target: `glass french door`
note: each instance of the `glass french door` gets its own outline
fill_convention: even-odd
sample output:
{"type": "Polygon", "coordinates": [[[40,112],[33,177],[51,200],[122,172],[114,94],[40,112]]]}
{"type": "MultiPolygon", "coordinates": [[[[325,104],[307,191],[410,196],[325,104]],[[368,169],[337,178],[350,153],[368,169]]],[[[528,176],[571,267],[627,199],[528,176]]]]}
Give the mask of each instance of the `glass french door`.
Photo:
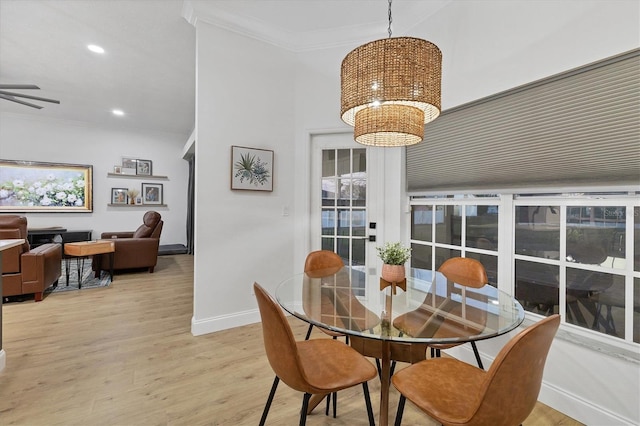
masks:
{"type": "Polygon", "coordinates": [[[353,149],[346,148],[344,149],[322,149],[321,206],[321,248],[334,251],[340,255],[348,266],[366,266],[366,234],[367,212],[366,206],[367,194],[366,148],[353,149]]]}
{"type": "Polygon", "coordinates": [[[361,271],[365,275],[368,254],[367,246],[368,212],[367,207],[369,203],[368,192],[367,148],[353,142],[353,134],[335,134],[315,137],[313,162],[317,166],[312,172],[312,243],[315,249],[323,249],[336,252],[343,260],[345,264],[361,271]]]}

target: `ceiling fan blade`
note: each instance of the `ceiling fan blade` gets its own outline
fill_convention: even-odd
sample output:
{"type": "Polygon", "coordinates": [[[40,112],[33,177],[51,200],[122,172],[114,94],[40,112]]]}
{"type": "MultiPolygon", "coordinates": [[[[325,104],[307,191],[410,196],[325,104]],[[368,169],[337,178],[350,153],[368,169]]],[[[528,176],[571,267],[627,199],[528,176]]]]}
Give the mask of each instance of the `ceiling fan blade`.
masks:
{"type": "Polygon", "coordinates": [[[41,106],[23,101],[15,98],[14,97],[5,95],[0,93],[0,98],[3,99],[21,104],[32,107],[38,109],[42,109],[42,106],[41,106]]]}
{"type": "Polygon", "coordinates": [[[0,89],[40,89],[39,87],[35,85],[25,84],[0,84],[0,89]]]}
{"type": "Polygon", "coordinates": [[[8,92],[3,90],[0,90],[0,94],[13,97],[27,98],[28,99],[36,100],[53,103],[60,104],[60,101],[51,99],[33,96],[16,93],[12,92],[8,92]]]}

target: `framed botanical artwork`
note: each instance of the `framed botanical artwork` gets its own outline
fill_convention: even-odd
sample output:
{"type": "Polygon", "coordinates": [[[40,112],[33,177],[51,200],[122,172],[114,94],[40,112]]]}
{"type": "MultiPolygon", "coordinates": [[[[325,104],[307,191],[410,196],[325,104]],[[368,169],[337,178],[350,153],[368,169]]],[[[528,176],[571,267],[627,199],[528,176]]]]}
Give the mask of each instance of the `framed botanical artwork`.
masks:
{"type": "Polygon", "coordinates": [[[231,146],[231,190],[273,191],[273,176],[274,152],[271,150],[258,149],[238,146],[231,146]]]}
{"type": "Polygon", "coordinates": [[[159,205],[163,204],[163,185],[154,183],[142,183],[142,189],[141,194],[142,200],[142,204],[159,205]]]}
{"type": "Polygon", "coordinates": [[[152,175],[152,161],[148,160],[137,159],[136,162],[136,174],[139,175],[144,175],[148,176],[152,175]]]}
{"type": "Polygon", "coordinates": [[[128,189],[126,188],[112,188],[111,191],[111,204],[128,204],[128,189]]]}
{"type": "Polygon", "coordinates": [[[0,160],[0,212],[91,212],[93,204],[92,195],[92,165],[86,165],[10,160],[0,160]]]}

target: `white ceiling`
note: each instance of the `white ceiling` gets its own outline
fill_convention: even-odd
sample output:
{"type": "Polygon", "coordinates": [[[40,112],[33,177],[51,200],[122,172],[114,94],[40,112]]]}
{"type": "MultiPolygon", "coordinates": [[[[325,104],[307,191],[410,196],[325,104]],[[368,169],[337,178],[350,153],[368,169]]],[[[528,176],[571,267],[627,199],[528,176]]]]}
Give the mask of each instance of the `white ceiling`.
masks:
{"type": "MultiPolygon", "coordinates": [[[[362,42],[387,37],[387,0],[197,0],[184,2],[180,0],[0,0],[0,84],[37,84],[42,90],[22,90],[21,93],[60,100],[60,105],[36,102],[45,108],[39,110],[0,99],[0,113],[6,112],[64,119],[111,127],[169,132],[188,136],[193,129],[195,102],[195,27],[189,24],[202,20],[296,51],[302,51],[341,45],[356,46],[362,42]],[[89,44],[98,44],[106,50],[105,55],[96,55],[85,48],[89,44]],[[120,118],[110,114],[113,108],[122,109],[126,115],[120,118]]],[[[395,0],[392,6],[394,35],[405,35],[414,26],[453,0],[395,0]]]]}

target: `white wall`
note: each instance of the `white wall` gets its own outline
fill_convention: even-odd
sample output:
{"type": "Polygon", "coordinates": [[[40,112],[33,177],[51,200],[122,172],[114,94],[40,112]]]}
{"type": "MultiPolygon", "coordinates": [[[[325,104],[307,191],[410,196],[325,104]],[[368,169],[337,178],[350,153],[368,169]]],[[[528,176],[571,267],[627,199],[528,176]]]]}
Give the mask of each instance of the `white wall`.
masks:
{"type": "MultiPolygon", "coordinates": [[[[339,119],[339,63],[355,45],[289,55],[280,49],[198,22],[197,154],[199,167],[198,178],[195,305],[192,333],[199,334],[259,320],[249,286],[256,279],[272,291],[280,280],[300,269],[309,246],[309,188],[310,142],[312,134],[350,130],[339,119]],[[229,146],[233,144],[275,149],[278,178],[274,194],[239,194],[228,190],[229,146]],[[244,121],[245,101],[259,111],[250,122],[244,121]],[[281,206],[294,204],[293,219],[281,217],[281,206]],[[290,160],[283,171],[281,156],[290,160]]],[[[434,41],[443,51],[443,105],[446,109],[601,59],[640,47],[639,4],[636,0],[602,1],[486,1],[478,2],[453,2],[406,35],[434,41]]],[[[541,396],[542,401],[587,424],[609,424],[640,423],[638,411],[638,365],[557,339],[549,358],[549,366],[541,396]],[[604,375],[612,377],[612,381],[603,380],[604,375]]],[[[383,206],[371,206],[377,212],[382,212],[388,230],[384,238],[408,236],[402,156],[391,150],[376,156],[385,173],[385,188],[373,189],[390,195],[383,206]]],[[[479,344],[485,358],[492,359],[505,341],[497,339],[479,344]]]]}
{"type": "Polygon", "coordinates": [[[102,232],[135,230],[140,225],[143,214],[148,210],[158,210],[164,221],[160,244],[186,244],[186,193],[188,173],[188,163],[182,159],[182,149],[185,141],[184,136],[164,133],[122,131],[96,127],[90,124],[50,119],[36,119],[32,116],[4,113],[0,118],[0,158],[4,159],[84,164],[93,165],[93,213],[17,213],[26,216],[30,227],[60,226],[70,230],[93,230],[92,238],[99,238],[102,232]],[[168,180],[146,180],[146,182],[163,184],[164,201],[167,207],[143,207],[127,208],[106,207],[110,203],[111,188],[139,188],[144,179],[129,179],[107,178],[107,172],[113,172],[113,166],[120,164],[123,156],[152,160],[154,175],[168,176],[168,180]]]}
{"type": "Polygon", "coordinates": [[[197,50],[196,152],[196,218],[194,311],[192,331],[195,335],[260,321],[251,287],[255,280],[273,293],[277,284],[292,274],[293,242],[295,238],[293,231],[293,188],[295,176],[293,127],[295,122],[293,101],[294,59],[292,54],[276,47],[223,30],[199,20],[196,26],[197,50]],[[235,191],[230,190],[231,161],[231,145],[274,150],[274,175],[273,192],[235,191]],[[287,216],[282,213],[285,209],[290,210],[287,216]]]}

